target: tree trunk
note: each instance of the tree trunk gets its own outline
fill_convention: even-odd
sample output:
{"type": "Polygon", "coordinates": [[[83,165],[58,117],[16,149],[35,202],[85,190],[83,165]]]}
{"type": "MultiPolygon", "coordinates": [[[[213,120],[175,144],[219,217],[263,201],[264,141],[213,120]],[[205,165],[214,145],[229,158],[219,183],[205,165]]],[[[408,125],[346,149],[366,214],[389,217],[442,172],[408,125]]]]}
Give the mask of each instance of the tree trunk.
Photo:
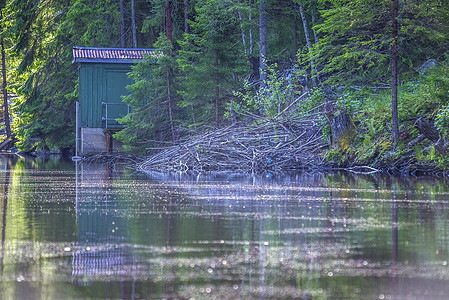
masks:
{"type": "Polygon", "coordinates": [[[4,43],[3,38],[2,36],[0,43],[1,41],[1,47],[2,75],[2,89],[3,97],[4,115],[5,129],[7,136],[7,140],[11,135],[10,123],[9,116],[8,103],[7,90],[7,86],[6,65],[6,57],[4,47],[4,43]]]}
{"type": "Polygon", "coordinates": [[[184,0],[184,33],[186,33],[188,34],[190,30],[188,22],[189,18],[188,12],[189,6],[189,0],[184,0]]]}
{"type": "Polygon", "coordinates": [[[246,42],[246,36],[244,30],[243,23],[243,19],[240,10],[237,10],[240,23],[241,33],[242,38],[242,42],[244,50],[245,55],[248,55],[247,47],[246,42]]]}
{"type": "MultiPolygon", "coordinates": [[[[174,126],[173,107],[171,95],[172,70],[169,65],[168,67],[167,65],[167,99],[169,114],[170,128],[172,136],[172,140],[175,141],[176,139],[174,126]]],[[[172,39],[172,29],[171,12],[171,8],[172,4],[170,0],[166,0],[166,36],[167,38],[171,43],[172,39]]],[[[172,56],[171,48],[166,55],[172,56]]]]}
{"type": "Polygon", "coordinates": [[[173,110],[172,106],[171,91],[171,81],[172,73],[170,68],[168,68],[167,73],[167,97],[169,113],[170,131],[171,129],[172,140],[175,141],[176,139],[174,124],[173,110]]]}
{"type": "Polygon", "coordinates": [[[344,111],[342,111],[335,117],[337,110],[332,101],[329,101],[324,104],[323,110],[323,114],[329,122],[331,130],[331,144],[334,146],[338,146],[341,150],[345,150],[351,145],[352,141],[357,134],[357,129],[352,121],[350,116],[344,111]]]}
{"type": "Polygon", "coordinates": [[[313,29],[313,28],[316,24],[317,5],[316,1],[314,1],[312,2],[313,8],[312,15],[312,30],[314,35],[315,43],[316,44],[318,44],[319,41],[317,33],[315,29],[313,29]]]}
{"type": "Polygon", "coordinates": [[[267,84],[267,0],[260,0],[260,11],[259,30],[260,34],[259,37],[259,51],[260,53],[259,57],[260,63],[259,61],[260,67],[259,65],[260,71],[260,85],[261,89],[266,88],[267,84]]]}
{"type": "Polygon", "coordinates": [[[172,1],[166,0],[166,35],[168,40],[172,41],[172,24],[171,11],[172,1]]]}
{"type": "Polygon", "coordinates": [[[350,147],[352,141],[357,134],[357,130],[350,117],[346,112],[340,112],[340,114],[332,119],[330,125],[331,126],[332,142],[333,145],[338,145],[340,149],[344,150],[350,147]]]}
{"type": "Polygon", "coordinates": [[[135,12],[135,0],[131,0],[131,19],[132,27],[133,43],[133,47],[136,48],[137,48],[137,40],[136,29],[135,12]]]}
{"type": "Polygon", "coordinates": [[[250,0],[249,3],[250,8],[249,13],[249,21],[250,25],[249,32],[249,56],[250,54],[250,57],[253,52],[253,44],[252,27],[252,1],[250,0]]]}
{"type": "Polygon", "coordinates": [[[218,129],[219,125],[219,95],[220,91],[219,80],[219,75],[218,71],[219,65],[218,50],[216,54],[215,66],[216,70],[215,71],[215,99],[216,121],[216,126],[218,129]]]}
{"type": "Polygon", "coordinates": [[[120,34],[121,47],[124,48],[125,46],[125,22],[124,5],[124,0],[120,0],[120,12],[121,16],[120,25],[120,34]]]}
{"type": "Polygon", "coordinates": [[[310,59],[311,75],[311,79],[313,87],[317,86],[316,77],[316,72],[314,67],[314,63],[312,55],[312,44],[310,39],[308,26],[306,18],[303,7],[300,3],[299,8],[303,24],[306,41],[310,59]]]}
{"type": "Polygon", "coordinates": [[[391,62],[392,74],[391,78],[392,98],[392,135],[394,144],[396,145],[398,141],[399,137],[398,108],[398,73],[397,69],[398,59],[398,51],[397,47],[398,43],[398,34],[399,26],[398,22],[399,4],[398,0],[393,0],[393,10],[392,14],[393,28],[393,42],[391,50],[391,62]]]}
{"type": "MultiPolygon", "coordinates": [[[[316,30],[313,28],[316,24],[317,4],[316,1],[313,1],[312,3],[313,7],[312,16],[312,29],[314,36],[315,44],[317,44],[319,43],[319,39],[316,30]]],[[[316,78],[319,83],[320,81],[320,77],[317,69],[315,63],[314,65],[316,73],[316,78]]]]}

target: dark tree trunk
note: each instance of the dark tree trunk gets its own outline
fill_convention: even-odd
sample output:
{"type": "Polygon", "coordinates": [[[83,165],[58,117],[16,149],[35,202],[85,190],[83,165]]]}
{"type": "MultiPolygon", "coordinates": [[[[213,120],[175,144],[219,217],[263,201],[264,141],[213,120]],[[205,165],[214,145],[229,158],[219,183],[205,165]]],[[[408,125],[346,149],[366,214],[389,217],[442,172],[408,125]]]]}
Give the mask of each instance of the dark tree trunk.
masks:
{"type": "Polygon", "coordinates": [[[131,0],[131,19],[132,27],[133,43],[133,47],[136,48],[137,48],[137,38],[136,29],[135,12],[135,0],[131,0]]]}
{"type": "MultiPolygon", "coordinates": [[[[171,91],[172,73],[172,69],[169,67],[167,67],[167,99],[169,114],[170,128],[173,142],[174,140],[175,142],[176,138],[174,124],[174,120],[173,105],[171,95],[171,91]]],[[[171,12],[172,2],[168,0],[166,0],[166,35],[167,39],[171,42],[172,40],[172,27],[171,12]]],[[[171,56],[172,55],[171,50],[166,54],[171,56]]]]}
{"type": "Polygon", "coordinates": [[[190,28],[188,23],[189,17],[188,11],[189,9],[189,0],[184,0],[184,33],[188,33],[190,32],[190,28]]]}
{"type": "Polygon", "coordinates": [[[172,22],[171,13],[172,1],[166,0],[166,35],[168,40],[172,41],[172,22]]]}
{"type": "Polygon", "coordinates": [[[260,0],[260,9],[259,32],[260,32],[259,39],[259,49],[260,54],[259,58],[260,62],[260,84],[261,88],[265,88],[267,84],[267,27],[267,0],[260,0]]]}
{"type": "Polygon", "coordinates": [[[113,151],[113,137],[111,132],[109,131],[108,130],[105,134],[106,138],[106,152],[109,153],[113,151]]]}
{"type": "Polygon", "coordinates": [[[398,0],[393,0],[393,10],[392,14],[393,28],[393,42],[391,50],[391,62],[392,74],[391,78],[392,98],[392,135],[394,144],[398,143],[399,135],[398,109],[398,72],[397,68],[398,62],[398,48],[397,50],[398,42],[398,33],[399,27],[398,20],[399,8],[399,4],[398,0]]]}
{"type": "MultiPolygon", "coordinates": [[[[11,135],[10,122],[9,117],[9,113],[8,106],[9,106],[7,94],[7,86],[6,65],[6,56],[4,46],[3,36],[0,41],[1,43],[1,51],[2,73],[2,89],[3,97],[4,115],[5,129],[7,136],[7,140],[11,135]]],[[[1,16],[3,20],[3,16],[1,15],[1,16]]]]}
{"type": "Polygon", "coordinates": [[[414,125],[417,130],[426,138],[433,142],[434,143],[438,141],[440,137],[437,129],[434,125],[433,122],[425,118],[421,117],[415,121],[414,125]]]}
{"type": "Polygon", "coordinates": [[[121,47],[124,48],[126,43],[125,42],[125,21],[124,4],[124,0],[120,0],[120,12],[121,16],[120,25],[120,34],[121,47]]]}

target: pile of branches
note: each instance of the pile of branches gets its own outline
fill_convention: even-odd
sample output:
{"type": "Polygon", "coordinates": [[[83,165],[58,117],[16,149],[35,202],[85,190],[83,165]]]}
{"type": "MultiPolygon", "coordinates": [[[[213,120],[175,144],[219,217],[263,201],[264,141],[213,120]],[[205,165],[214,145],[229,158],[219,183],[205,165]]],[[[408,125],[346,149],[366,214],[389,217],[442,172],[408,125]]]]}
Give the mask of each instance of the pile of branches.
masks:
{"type": "Polygon", "coordinates": [[[145,159],[143,163],[138,164],[138,169],[145,171],[155,170],[168,171],[202,171],[239,170],[248,172],[275,171],[283,171],[308,168],[321,168],[326,165],[323,158],[320,154],[326,145],[322,137],[321,130],[315,124],[315,120],[274,120],[262,119],[257,125],[245,126],[232,126],[205,133],[202,135],[193,137],[178,145],[171,146],[145,159]]]}

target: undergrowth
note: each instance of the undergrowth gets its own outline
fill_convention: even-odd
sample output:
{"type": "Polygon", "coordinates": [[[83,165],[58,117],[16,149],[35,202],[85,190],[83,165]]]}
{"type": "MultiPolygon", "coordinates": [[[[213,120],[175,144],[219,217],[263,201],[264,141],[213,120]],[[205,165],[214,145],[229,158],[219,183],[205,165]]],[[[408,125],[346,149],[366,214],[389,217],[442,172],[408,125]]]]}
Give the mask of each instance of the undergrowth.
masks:
{"type": "Polygon", "coordinates": [[[391,134],[391,89],[387,88],[379,89],[367,88],[359,90],[346,90],[336,101],[338,109],[347,111],[351,116],[358,129],[358,133],[349,148],[343,149],[335,147],[328,150],[326,154],[326,159],[344,165],[365,165],[381,167],[409,168],[415,165],[432,163],[441,168],[449,168],[449,155],[443,156],[436,151],[432,143],[426,139],[414,144],[409,143],[420,135],[414,124],[418,118],[423,117],[433,122],[441,137],[449,139],[449,66],[446,62],[426,71],[428,73],[418,75],[415,79],[400,85],[398,92],[398,104],[400,131],[400,139],[396,145],[393,142],[391,134]]]}

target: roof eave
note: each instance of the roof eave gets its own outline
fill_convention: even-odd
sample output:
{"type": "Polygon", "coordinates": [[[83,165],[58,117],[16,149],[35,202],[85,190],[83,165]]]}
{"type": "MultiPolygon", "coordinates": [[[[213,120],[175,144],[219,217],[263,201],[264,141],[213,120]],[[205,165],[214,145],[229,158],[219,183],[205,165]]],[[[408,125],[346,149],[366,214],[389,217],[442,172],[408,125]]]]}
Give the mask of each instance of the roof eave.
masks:
{"type": "Polygon", "coordinates": [[[72,61],[73,65],[75,63],[113,63],[118,64],[116,63],[127,64],[134,64],[139,62],[140,61],[142,60],[138,59],[94,59],[80,58],[76,58],[72,61]]]}
{"type": "Polygon", "coordinates": [[[142,51],[158,51],[161,49],[155,48],[118,48],[100,47],[89,47],[73,46],[73,49],[77,49],[94,50],[114,50],[135,51],[133,50],[142,51]]]}

